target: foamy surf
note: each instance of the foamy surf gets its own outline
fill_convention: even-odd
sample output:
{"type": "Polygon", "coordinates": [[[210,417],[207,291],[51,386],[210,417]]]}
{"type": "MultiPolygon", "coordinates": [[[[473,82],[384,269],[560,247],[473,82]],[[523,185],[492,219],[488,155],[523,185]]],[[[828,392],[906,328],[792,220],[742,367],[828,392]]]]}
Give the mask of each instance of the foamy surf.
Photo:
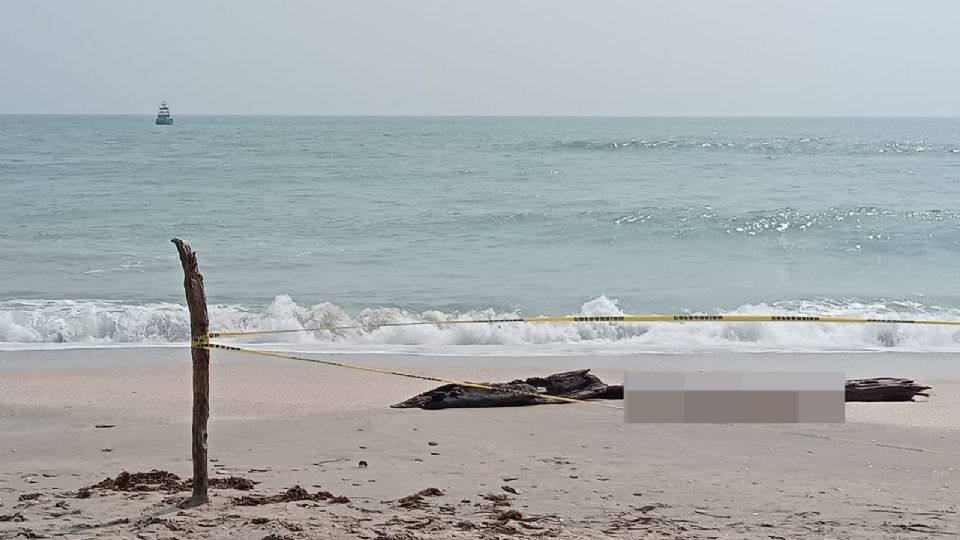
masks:
{"type": "MultiPolygon", "coordinates": [[[[286,350],[356,353],[541,356],[545,355],[777,351],[781,352],[894,351],[909,352],[951,352],[960,350],[960,328],[948,326],[921,326],[901,324],[726,323],[709,322],[665,323],[487,323],[452,325],[381,326],[400,323],[440,323],[453,320],[483,320],[521,316],[516,312],[502,312],[491,309],[449,313],[435,310],[416,312],[391,307],[369,308],[352,315],[336,304],[301,305],[285,294],[265,306],[213,305],[209,308],[211,331],[250,331],[352,326],[361,328],[240,337],[229,342],[265,345],[286,350]]],[[[189,320],[185,306],[169,303],[128,304],[98,300],[19,300],[0,302],[0,350],[94,347],[182,346],[189,341],[189,320]]],[[[726,313],[787,315],[798,314],[904,319],[960,319],[960,310],[910,302],[817,299],[743,305],[726,313]]],[[[643,312],[639,309],[624,310],[615,299],[600,296],[582,304],[575,314],[593,316],[643,312]]]]}

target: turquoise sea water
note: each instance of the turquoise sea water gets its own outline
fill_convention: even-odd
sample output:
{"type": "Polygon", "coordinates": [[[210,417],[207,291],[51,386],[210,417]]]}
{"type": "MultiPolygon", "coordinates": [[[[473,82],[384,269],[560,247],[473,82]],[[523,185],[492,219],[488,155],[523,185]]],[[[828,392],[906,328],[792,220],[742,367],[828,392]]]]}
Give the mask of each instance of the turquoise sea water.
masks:
{"type": "MultiPolygon", "coordinates": [[[[396,118],[262,117],[180,117],[173,126],[154,126],[150,116],[0,116],[0,346],[30,343],[159,343],[180,341],[189,334],[182,304],[181,271],[170,237],[186,238],[199,251],[216,328],[235,329],[513,314],[692,312],[784,312],[960,318],[960,119],[396,118]]],[[[810,328],[733,325],[420,328],[290,337],[344,350],[456,351],[492,345],[516,352],[549,350],[556,344],[613,351],[745,349],[818,350],[891,348],[946,350],[960,349],[960,336],[952,328],[810,328]]]]}

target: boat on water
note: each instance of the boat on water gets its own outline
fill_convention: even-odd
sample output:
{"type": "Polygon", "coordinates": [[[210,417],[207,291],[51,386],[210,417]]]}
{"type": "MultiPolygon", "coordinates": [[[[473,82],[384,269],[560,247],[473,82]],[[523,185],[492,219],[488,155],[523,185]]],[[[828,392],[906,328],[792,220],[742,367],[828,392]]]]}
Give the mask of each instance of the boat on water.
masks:
{"type": "Polygon", "coordinates": [[[157,125],[173,125],[173,120],[166,102],[164,100],[160,105],[157,117],[155,123],[157,125]]]}

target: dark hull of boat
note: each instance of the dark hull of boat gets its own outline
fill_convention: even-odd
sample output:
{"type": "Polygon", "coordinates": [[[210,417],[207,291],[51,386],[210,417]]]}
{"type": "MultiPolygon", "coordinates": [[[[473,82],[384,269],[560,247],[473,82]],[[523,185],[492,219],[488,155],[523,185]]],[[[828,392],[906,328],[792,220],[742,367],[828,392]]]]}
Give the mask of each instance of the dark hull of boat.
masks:
{"type": "Polygon", "coordinates": [[[157,118],[155,122],[156,125],[172,125],[173,123],[173,119],[171,118],[157,118]]]}

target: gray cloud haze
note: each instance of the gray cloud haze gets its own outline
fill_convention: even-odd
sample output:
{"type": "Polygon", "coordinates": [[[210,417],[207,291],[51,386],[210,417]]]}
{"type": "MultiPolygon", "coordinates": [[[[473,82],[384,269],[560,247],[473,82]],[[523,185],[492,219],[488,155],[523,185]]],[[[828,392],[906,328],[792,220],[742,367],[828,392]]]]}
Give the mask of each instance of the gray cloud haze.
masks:
{"type": "Polygon", "coordinates": [[[960,2],[823,1],[562,1],[558,0],[310,1],[7,1],[0,4],[0,113],[153,113],[159,99],[167,99],[178,114],[559,115],[960,115],[960,2]]]}

